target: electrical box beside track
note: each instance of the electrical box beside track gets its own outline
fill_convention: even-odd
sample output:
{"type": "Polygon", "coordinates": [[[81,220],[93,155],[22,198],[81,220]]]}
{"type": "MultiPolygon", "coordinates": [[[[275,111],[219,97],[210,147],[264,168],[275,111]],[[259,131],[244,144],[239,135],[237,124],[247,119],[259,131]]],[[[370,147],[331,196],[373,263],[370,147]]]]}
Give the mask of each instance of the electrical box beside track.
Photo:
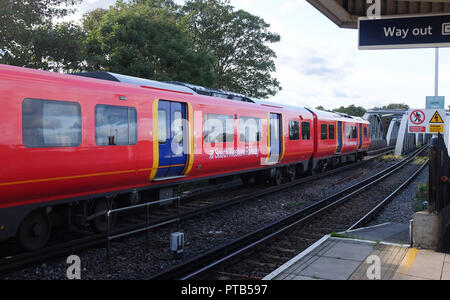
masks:
{"type": "Polygon", "coordinates": [[[176,254],[181,254],[184,250],[184,233],[182,232],[176,232],[171,234],[171,251],[175,253],[176,254]]]}

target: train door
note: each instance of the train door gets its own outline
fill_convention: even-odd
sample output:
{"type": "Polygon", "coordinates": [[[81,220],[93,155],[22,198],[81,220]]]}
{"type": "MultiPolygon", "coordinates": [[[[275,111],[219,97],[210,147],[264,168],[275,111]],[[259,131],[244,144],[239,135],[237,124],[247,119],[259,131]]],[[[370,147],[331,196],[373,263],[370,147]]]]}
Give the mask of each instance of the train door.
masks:
{"type": "Polygon", "coordinates": [[[269,131],[270,147],[270,152],[269,163],[276,163],[280,160],[280,156],[282,151],[282,140],[281,119],[281,115],[279,114],[274,113],[270,113],[269,131]]]}
{"type": "Polygon", "coordinates": [[[161,100],[158,104],[158,121],[159,143],[159,166],[155,178],[168,178],[182,175],[187,161],[187,155],[185,150],[186,136],[185,119],[186,121],[186,104],[177,102],[165,101],[161,100]]]}
{"type": "Polygon", "coordinates": [[[337,153],[341,152],[342,148],[342,123],[343,122],[339,121],[337,123],[337,147],[336,151],[337,153]]]}
{"type": "Polygon", "coordinates": [[[358,149],[361,149],[363,141],[362,138],[363,136],[362,125],[360,122],[359,127],[359,144],[358,149]]]}

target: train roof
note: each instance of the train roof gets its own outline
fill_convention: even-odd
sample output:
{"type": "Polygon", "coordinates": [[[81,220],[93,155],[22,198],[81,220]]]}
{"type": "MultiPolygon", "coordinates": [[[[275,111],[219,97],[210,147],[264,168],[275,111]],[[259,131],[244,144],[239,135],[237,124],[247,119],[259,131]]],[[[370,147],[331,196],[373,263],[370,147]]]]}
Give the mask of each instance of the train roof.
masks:
{"type": "Polygon", "coordinates": [[[145,87],[151,87],[166,90],[170,90],[180,92],[189,93],[193,93],[193,90],[187,87],[166,83],[153,80],[146,79],[125,75],[108,72],[83,72],[81,73],[75,73],[71,75],[75,75],[92,78],[105,80],[118,82],[130,84],[137,85],[145,87]]]}
{"type": "Polygon", "coordinates": [[[271,102],[259,99],[251,98],[244,95],[232,92],[204,87],[192,84],[184,83],[175,81],[163,82],[141,78],[109,72],[87,72],[68,74],[63,74],[39,70],[18,67],[0,64],[4,68],[18,70],[30,70],[27,72],[43,72],[66,76],[69,75],[74,75],[91,78],[123,83],[128,84],[137,85],[141,87],[147,87],[159,89],[170,92],[175,92],[208,96],[225,100],[234,100],[249,103],[258,104],[262,106],[295,111],[302,110],[308,111],[317,115],[318,117],[332,119],[341,121],[345,118],[358,122],[368,123],[365,119],[331,111],[323,111],[306,107],[300,107],[294,106],[271,102]]]}
{"type": "Polygon", "coordinates": [[[175,81],[171,81],[163,82],[141,78],[109,72],[83,72],[81,73],[74,73],[73,75],[82,76],[92,78],[118,82],[136,85],[180,92],[188,93],[192,93],[225,99],[254,103],[254,101],[244,95],[232,92],[222,90],[214,89],[192,84],[175,81]]]}
{"type": "Polygon", "coordinates": [[[181,92],[190,93],[224,99],[225,100],[233,100],[258,104],[262,106],[284,109],[293,110],[305,109],[321,117],[336,120],[341,120],[344,118],[359,122],[368,122],[364,119],[333,111],[324,111],[281,104],[258,99],[250,98],[244,95],[232,92],[200,86],[192,84],[175,81],[162,82],[109,72],[85,72],[81,73],[75,73],[74,75],[119,82],[142,86],[146,86],[156,88],[181,92]]]}
{"type": "Polygon", "coordinates": [[[169,81],[165,83],[167,83],[177,85],[184,86],[189,88],[198,94],[209,96],[226,99],[230,100],[234,100],[246,102],[255,103],[256,102],[252,99],[244,95],[232,92],[221,90],[209,88],[197,85],[175,81],[169,81]]]}
{"type": "Polygon", "coordinates": [[[332,111],[326,111],[308,108],[307,109],[314,113],[320,118],[326,118],[334,120],[343,121],[347,120],[348,121],[353,121],[357,122],[366,123],[368,124],[368,121],[360,117],[353,116],[343,113],[332,111]]]}

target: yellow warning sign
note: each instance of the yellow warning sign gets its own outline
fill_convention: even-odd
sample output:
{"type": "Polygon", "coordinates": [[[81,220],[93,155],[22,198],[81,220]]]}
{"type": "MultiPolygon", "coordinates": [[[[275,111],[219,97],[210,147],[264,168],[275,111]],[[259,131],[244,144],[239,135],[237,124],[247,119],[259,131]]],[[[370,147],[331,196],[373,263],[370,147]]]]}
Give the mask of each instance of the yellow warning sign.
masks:
{"type": "Polygon", "coordinates": [[[432,133],[443,133],[444,131],[444,125],[429,125],[429,132],[432,133]]]}
{"type": "Polygon", "coordinates": [[[429,123],[444,123],[444,122],[438,111],[437,110],[431,119],[429,123]]]}

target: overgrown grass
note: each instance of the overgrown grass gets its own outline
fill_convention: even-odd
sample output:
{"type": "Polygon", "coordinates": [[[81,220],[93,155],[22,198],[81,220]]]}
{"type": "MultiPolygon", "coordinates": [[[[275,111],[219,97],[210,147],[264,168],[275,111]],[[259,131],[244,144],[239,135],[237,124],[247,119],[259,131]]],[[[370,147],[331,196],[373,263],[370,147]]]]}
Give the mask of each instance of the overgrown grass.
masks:
{"type": "Polygon", "coordinates": [[[412,164],[417,165],[422,165],[427,161],[428,157],[429,156],[417,156],[413,159],[412,164]]]}
{"type": "Polygon", "coordinates": [[[404,156],[400,155],[395,155],[391,153],[390,154],[386,154],[380,157],[379,159],[382,160],[401,160],[405,158],[404,156]]]}
{"type": "Polygon", "coordinates": [[[332,237],[338,238],[353,239],[358,239],[354,236],[351,236],[335,232],[333,232],[329,235],[332,237]]]}
{"type": "Polygon", "coordinates": [[[285,205],[285,208],[289,209],[293,209],[305,206],[305,202],[303,201],[299,201],[301,202],[290,202],[285,205]]]}
{"type": "Polygon", "coordinates": [[[421,184],[418,185],[418,190],[412,201],[412,206],[415,212],[418,212],[424,210],[424,206],[423,202],[428,200],[428,192],[429,188],[428,185],[428,181],[427,183],[421,184]]]}

